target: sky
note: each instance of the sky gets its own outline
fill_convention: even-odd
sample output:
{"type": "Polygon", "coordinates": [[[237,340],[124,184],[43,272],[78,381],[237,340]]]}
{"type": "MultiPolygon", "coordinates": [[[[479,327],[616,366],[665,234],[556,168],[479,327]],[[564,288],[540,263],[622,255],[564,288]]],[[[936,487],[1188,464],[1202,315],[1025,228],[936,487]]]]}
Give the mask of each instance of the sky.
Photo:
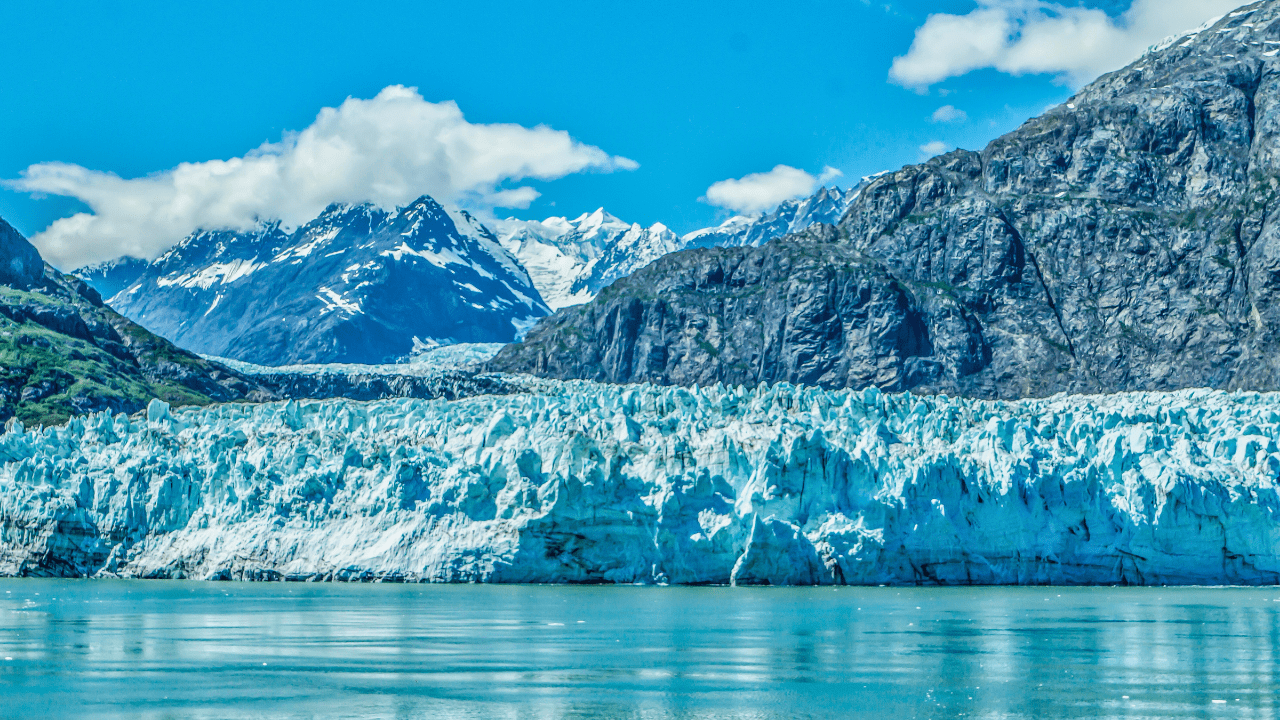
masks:
{"type": "Polygon", "coordinates": [[[663,223],[681,233],[718,223],[737,213],[758,213],[826,183],[849,187],[866,175],[900,167],[957,147],[976,149],[1067,97],[1088,81],[1135,58],[1150,44],[1230,10],[1234,0],[1122,0],[1058,3],[1041,0],[826,0],[611,3],[585,2],[163,2],[96,0],[10,4],[5,13],[6,39],[0,46],[0,138],[0,213],[63,269],[124,254],[153,257],[198,226],[246,227],[261,218],[303,223],[331,201],[403,204],[423,193],[470,209],[483,218],[573,216],[602,207],[627,222],[663,223]]]}

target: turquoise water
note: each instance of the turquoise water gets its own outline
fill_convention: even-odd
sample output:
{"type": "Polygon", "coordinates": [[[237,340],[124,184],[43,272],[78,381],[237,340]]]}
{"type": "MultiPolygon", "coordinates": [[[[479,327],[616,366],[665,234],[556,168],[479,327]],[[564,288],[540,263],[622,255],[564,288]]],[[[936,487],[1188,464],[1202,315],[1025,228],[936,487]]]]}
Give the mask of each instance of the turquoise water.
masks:
{"type": "Polygon", "coordinates": [[[797,589],[243,584],[160,581],[0,580],[0,714],[5,717],[184,718],[877,718],[1278,718],[1280,710],[1280,589],[909,589],[883,588],[797,589]]]}

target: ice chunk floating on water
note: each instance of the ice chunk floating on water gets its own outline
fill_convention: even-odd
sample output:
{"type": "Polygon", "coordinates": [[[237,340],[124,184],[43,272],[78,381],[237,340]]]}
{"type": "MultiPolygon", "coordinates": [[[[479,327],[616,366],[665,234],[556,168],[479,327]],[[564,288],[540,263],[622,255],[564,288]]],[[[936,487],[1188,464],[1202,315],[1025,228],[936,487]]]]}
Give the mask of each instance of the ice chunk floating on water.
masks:
{"type": "Polygon", "coordinates": [[[1279,395],[1198,391],[995,402],[778,386],[756,390],[624,387],[550,382],[546,393],[464,399],[295,402],[170,410],[157,403],[137,417],[90,415],[58,428],[27,432],[15,422],[0,440],[0,574],[281,579],[375,579],[508,582],[833,583],[1271,583],[1280,582],[1279,395]]]}

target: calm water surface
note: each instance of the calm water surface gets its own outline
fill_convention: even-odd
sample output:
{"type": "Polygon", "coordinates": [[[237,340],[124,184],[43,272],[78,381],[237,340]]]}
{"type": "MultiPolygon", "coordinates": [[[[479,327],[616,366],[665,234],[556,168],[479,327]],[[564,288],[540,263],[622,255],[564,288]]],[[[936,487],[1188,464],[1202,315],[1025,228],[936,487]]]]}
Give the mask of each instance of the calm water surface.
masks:
{"type": "Polygon", "coordinates": [[[0,580],[0,714],[5,717],[254,718],[955,718],[1279,718],[1280,704],[1280,589],[801,589],[323,585],[121,581],[0,580]]]}

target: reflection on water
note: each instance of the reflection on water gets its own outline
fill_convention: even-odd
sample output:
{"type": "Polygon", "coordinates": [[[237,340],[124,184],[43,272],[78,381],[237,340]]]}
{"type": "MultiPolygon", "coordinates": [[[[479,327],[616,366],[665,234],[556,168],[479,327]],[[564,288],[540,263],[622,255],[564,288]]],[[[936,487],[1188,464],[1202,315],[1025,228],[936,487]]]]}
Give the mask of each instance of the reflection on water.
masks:
{"type": "Polygon", "coordinates": [[[0,580],[0,717],[282,718],[877,718],[1277,718],[1280,589],[913,589],[879,588],[802,589],[323,585],[116,581],[0,580]]]}

